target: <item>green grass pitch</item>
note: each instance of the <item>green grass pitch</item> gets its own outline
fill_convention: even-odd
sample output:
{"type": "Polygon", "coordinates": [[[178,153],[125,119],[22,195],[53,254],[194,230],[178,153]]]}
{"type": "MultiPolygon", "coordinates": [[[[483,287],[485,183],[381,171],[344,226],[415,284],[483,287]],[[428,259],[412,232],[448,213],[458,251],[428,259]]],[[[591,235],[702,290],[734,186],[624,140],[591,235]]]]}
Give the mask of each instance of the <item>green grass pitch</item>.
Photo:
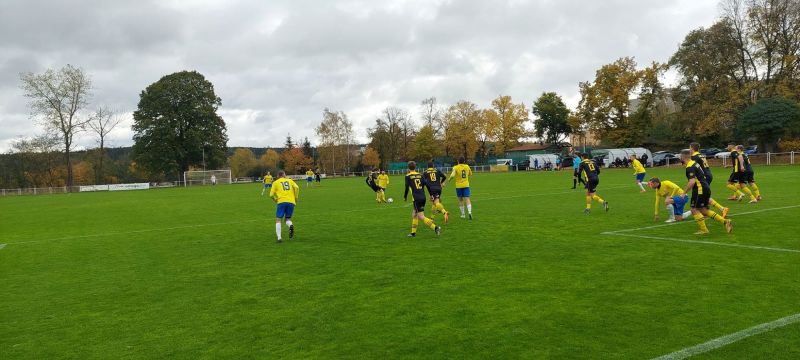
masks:
{"type": "MultiPolygon", "coordinates": [[[[295,219],[297,239],[275,244],[273,203],[260,195],[260,184],[121,192],[0,198],[0,284],[0,359],[309,358],[526,358],[643,359],[653,358],[800,312],[800,206],[800,171],[795,167],[762,167],[755,170],[765,201],[752,205],[725,201],[727,170],[715,169],[714,197],[731,206],[735,229],[729,236],[718,223],[709,222],[711,236],[694,237],[694,222],[623,232],[651,238],[602,233],[662,224],[653,222],[653,193],[639,194],[630,170],[605,170],[597,193],[609,201],[612,210],[606,214],[596,203],[592,215],[583,215],[583,191],[571,189],[571,172],[478,174],[471,178],[475,220],[459,220],[453,187],[445,188],[444,204],[453,215],[439,238],[422,226],[416,239],[408,239],[410,208],[402,202],[402,177],[392,177],[388,194],[396,203],[379,206],[361,178],[325,180],[320,188],[306,189],[303,181],[295,219]],[[718,246],[731,243],[750,247],[718,246]]],[[[800,359],[800,323],[796,323],[696,356],[700,359],[800,359]]],[[[682,168],[650,169],[648,174],[685,184],[682,168]]]]}

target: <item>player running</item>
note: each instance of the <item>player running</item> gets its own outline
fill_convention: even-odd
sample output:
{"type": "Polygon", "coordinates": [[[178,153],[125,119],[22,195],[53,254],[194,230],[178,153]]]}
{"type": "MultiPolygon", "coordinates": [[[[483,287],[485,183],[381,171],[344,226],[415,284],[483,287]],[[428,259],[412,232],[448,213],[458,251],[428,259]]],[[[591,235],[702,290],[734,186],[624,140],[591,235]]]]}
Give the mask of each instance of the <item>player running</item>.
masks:
{"type": "Polygon", "coordinates": [[[670,223],[683,220],[691,215],[690,211],[683,212],[687,199],[682,196],[684,193],[683,189],[673,182],[668,180],[661,181],[658,177],[654,177],[649,180],[648,185],[651,188],[655,190],[655,212],[654,221],[659,221],[659,207],[661,198],[665,199],[666,209],[669,215],[669,219],[664,222],[670,223]]]}
{"type": "Polygon", "coordinates": [[[315,179],[317,186],[321,186],[321,172],[319,168],[318,167],[315,171],[315,179]]]}
{"type": "Polygon", "coordinates": [[[270,191],[270,198],[277,203],[276,212],[276,226],[277,242],[281,244],[282,238],[281,221],[285,219],[285,223],[289,228],[289,239],[293,239],[294,235],[295,229],[291,220],[296,203],[299,197],[299,186],[293,180],[286,178],[284,170],[277,173],[277,179],[273,184],[270,191]]]}
{"type": "Polygon", "coordinates": [[[374,168],[373,170],[369,172],[366,179],[366,183],[376,194],[376,201],[380,204],[382,200],[381,193],[382,189],[378,185],[377,179],[378,177],[378,169],[374,168]]]}
{"type": "Polygon", "coordinates": [[[427,168],[423,177],[429,192],[432,203],[432,216],[431,218],[435,220],[436,212],[443,213],[445,225],[449,222],[449,214],[442,204],[440,199],[443,188],[447,180],[446,176],[439,170],[434,167],[434,163],[431,161],[427,163],[427,168]]]}
{"type": "Polygon", "coordinates": [[[465,218],[465,204],[467,211],[469,220],[473,219],[471,202],[470,198],[471,192],[470,194],[469,178],[472,174],[471,168],[467,165],[464,157],[463,156],[458,159],[458,164],[454,166],[448,180],[451,179],[456,178],[455,184],[456,192],[459,202],[459,207],[461,215],[461,218],[465,218]]]}
{"type": "Polygon", "coordinates": [[[740,185],[746,193],[751,193],[751,199],[750,203],[761,201],[761,197],[760,190],[756,184],[754,180],[754,173],[749,157],[746,153],[743,145],[737,145],[737,149],[739,154],[740,160],[744,168],[744,172],[740,180],[740,185]],[[748,185],[752,190],[748,189],[748,185]]]}
{"type": "Polygon", "coordinates": [[[273,181],[273,177],[269,171],[264,175],[263,180],[263,184],[264,184],[262,189],[261,196],[263,196],[264,195],[266,190],[269,189],[271,190],[271,186],[273,181]]]}
{"type": "Polygon", "coordinates": [[[441,227],[437,226],[431,219],[425,217],[424,212],[426,201],[425,189],[427,186],[421,174],[416,171],[416,163],[413,161],[408,161],[408,168],[409,171],[405,178],[405,185],[404,200],[408,202],[408,196],[409,190],[412,194],[413,205],[412,216],[412,225],[411,232],[407,237],[416,237],[417,227],[420,220],[427,226],[434,230],[437,236],[441,234],[441,227]]]}
{"type": "Polygon", "coordinates": [[[306,182],[307,188],[311,186],[313,184],[314,174],[313,170],[309,169],[308,169],[305,174],[306,176],[306,182]]]}
{"type": "Polygon", "coordinates": [[[592,201],[594,200],[602,204],[606,212],[609,210],[609,206],[608,202],[604,200],[596,194],[596,189],[599,183],[599,176],[600,170],[596,163],[590,159],[588,154],[581,154],[582,161],[579,168],[579,175],[585,185],[586,193],[586,207],[583,213],[587,215],[591,213],[591,209],[592,201]]]}
{"type": "MultiPolygon", "coordinates": [[[[713,181],[713,176],[709,165],[707,160],[705,156],[699,152],[700,148],[700,144],[696,142],[690,143],[691,160],[697,163],[702,171],[707,184],[710,186],[713,181]]],[[[729,208],[723,206],[712,198],[710,198],[708,204],[709,205],[713,206],[722,212],[722,217],[726,219],[729,212],[729,208]]]]}
{"type": "Polygon", "coordinates": [[[635,154],[630,155],[630,159],[634,172],[636,184],[640,187],[642,193],[646,192],[645,188],[643,183],[646,176],[646,170],[635,154]]]}
{"type": "Polygon", "coordinates": [[[379,201],[386,204],[387,201],[385,193],[388,188],[390,181],[388,174],[387,175],[385,171],[381,171],[377,178],[376,177],[377,184],[380,189],[378,193],[379,201]]]}
{"type": "Polygon", "coordinates": [[[740,188],[739,181],[740,177],[740,167],[743,173],[743,166],[741,166],[740,157],[735,145],[729,144],[726,150],[730,151],[730,158],[732,161],[732,171],[729,177],[726,187],[733,192],[732,196],[728,198],[728,200],[739,201],[743,200],[744,194],[740,188]]]}
{"type": "Polygon", "coordinates": [[[731,234],[733,227],[731,220],[726,219],[713,211],[708,209],[709,202],[711,198],[711,192],[710,187],[706,181],[706,177],[699,163],[692,159],[693,156],[691,150],[685,150],[681,152],[681,161],[686,165],[685,172],[688,183],[684,190],[683,199],[687,197],[687,193],[691,190],[692,194],[690,203],[692,216],[698,224],[699,230],[695,235],[707,235],[709,231],[705,223],[705,216],[723,224],[727,232],[731,234]]]}

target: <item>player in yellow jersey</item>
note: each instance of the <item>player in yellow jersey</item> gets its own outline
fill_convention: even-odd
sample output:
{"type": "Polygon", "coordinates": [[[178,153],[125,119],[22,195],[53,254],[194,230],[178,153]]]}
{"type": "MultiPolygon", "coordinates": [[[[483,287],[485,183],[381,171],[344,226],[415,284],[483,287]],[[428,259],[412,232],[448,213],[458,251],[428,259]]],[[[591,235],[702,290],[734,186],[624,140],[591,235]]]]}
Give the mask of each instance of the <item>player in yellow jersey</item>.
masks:
{"type": "Polygon", "coordinates": [[[671,181],[667,180],[661,181],[659,178],[655,177],[649,180],[648,185],[651,188],[655,190],[655,212],[654,221],[659,221],[659,209],[661,198],[665,199],[666,209],[669,215],[669,219],[664,222],[671,223],[677,221],[681,221],[692,215],[690,211],[683,212],[687,199],[682,196],[684,193],[683,189],[678,185],[671,181]]]}
{"type": "Polygon", "coordinates": [[[294,238],[295,229],[292,220],[293,212],[299,196],[299,186],[293,180],[286,178],[284,170],[277,173],[277,179],[274,181],[270,191],[270,197],[277,203],[276,212],[276,226],[277,242],[281,244],[282,240],[281,223],[283,219],[289,228],[289,239],[294,238]]]}
{"type": "Polygon", "coordinates": [[[383,203],[387,203],[385,192],[388,187],[390,180],[388,175],[385,171],[381,171],[377,178],[377,185],[381,190],[377,193],[379,202],[383,203]]]}
{"type": "Polygon", "coordinates": [[[472,174],[471,168],[467,165],[464,157],[463,156],[458,159],[458,164],[454,166],[452,172],[447,180],[455,178],[455,184],[456,192],[459,202],[459,207],[461,214],[461,218],[465,218],[465,205],[467,210],[469,220],[473,219],[471,202],[470,197],[470,189],[469,178],[472,174]]]}
{"type": "Polygon", "coordinates": [[[306,176],[306,183],[307,187],[309,187],[313,184],[314,176],[314,172],[310,169],[308,169],[305,174],[306,176]]]}
{"type": "Polygon", "coordinates": [[[733,228],[731,220],[726,219],[708,208],[711,197],[711,190],[701,167],[699,163],[692,159],[692,154],[691,150],[683,150],[681,153],[681,160],[686,165],[685,174],[688,181],[687,185],[684,190],[683,199],[687,198],[687,193],[691,190],[691,211],[693,217],[698,224],[699,230],[695,235],[704,235],[710,233],[705,223],[705,216],[725,225],[727,233],[731,233],[733,228]]]}
{"type": "Polygon", "coordinates": [[[419,221],[421,221],[427,226],[434,230],[437,236],[441,234],[441,227],[437,226],[431,219],[425,217],[424,210],[426,203],[426,198],[425,189],[427,185],[423,178],[423,175],[416,171],[416,163],[413,161],[408,161],[408,172],[405,178],[405,185],[404,200],[407,201],[409,192],[411,192],[413,201],[412,220],[412,227],[411,232],[407,237],[415,237],[419,221]]]}
{"type": "Polygon", "coordinates": [[[633,168],[636,181],[636,183],[640,188],[642,193],[646,192],[645,188],[643,183],[646,175],[646,171],[645,168],[639,160],[638,160],[636,154],[630,155],[631,164],[633,168]]]}
{"type": "Polygon", "coordinates": [[[273,177],[269,171],[264,175],[263,179],[263,183],[264,185],[262,189],[261,195],[262,197],[265,193],[266,188],[271,190],[271,186],[273,181],[273,177]]]}

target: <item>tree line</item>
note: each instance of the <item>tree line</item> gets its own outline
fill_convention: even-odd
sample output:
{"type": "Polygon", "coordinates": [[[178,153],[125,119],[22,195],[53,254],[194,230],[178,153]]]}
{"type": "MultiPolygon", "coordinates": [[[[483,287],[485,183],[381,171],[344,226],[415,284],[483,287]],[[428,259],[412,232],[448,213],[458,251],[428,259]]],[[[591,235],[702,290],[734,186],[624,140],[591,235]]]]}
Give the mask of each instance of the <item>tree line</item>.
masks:
{"type": "Polygon", "coordinates": [[[134,144],[128,158],[108,162],[105,139],[121,122],[120,112],[101,105],[90,106],[93,88],[90,76],[76,66],[19,75],[34,121],[43,130],[42,134],[13,141],[11,150],[0,158],[0,187],[72,186],[77,176],[80,183],[116,182],[124,179],[175,180],[186,170],[231,167],[235,176],[251,176],[279,168],[295,173],[310,169],[341,173],[377,166],[387,168],[392,162],[464,157],[473,161],[485,161],[531,139],[559,145],[571,134],[599,139],[603,147],[640,146],[676,149],[690,141],[721,145],[728,142],[759,144],[763,151],[800,150],[800,4],[794,0],[722,0],[720,17],[713,25],[689,32],[669,59],[641,66],[630,56],[599,67],[592,80],[579,83],[580,101],[575,109],[568,109],[559,93],[545,92],[528,104],[503,94],[483,107],[466,99],[442,105],[434,96],[423,100],[415,110],[388,105],[367,130],[368,143],[366,149],[357,144],[352,122],[344,112],[325,108],[315,131],[318,143],[314,147],[307,138],[295,145],[289,135],[282,149],[271,149],[258,157],[249,149],[241,148],[228,155],[226,122],[216,113],[222,102],[210,81],[194,70],[166,75],[140,92],[137,108],[133,113],[134,144]],[[75,138],[92,133],[98,148],[83,152],[77,165],[73,164],[75,138]],[[668,88],[662,81],[664,73],[671,70],[677,73],[677,84],[668,88]]]}

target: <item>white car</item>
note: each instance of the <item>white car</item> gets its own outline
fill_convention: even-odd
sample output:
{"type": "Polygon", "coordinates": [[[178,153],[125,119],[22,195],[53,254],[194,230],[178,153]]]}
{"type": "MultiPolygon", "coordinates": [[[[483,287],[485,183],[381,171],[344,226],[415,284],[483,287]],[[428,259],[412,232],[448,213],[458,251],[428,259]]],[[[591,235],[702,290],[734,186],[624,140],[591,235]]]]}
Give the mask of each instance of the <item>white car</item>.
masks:
{"type": "Polygon", "coordinates": [[[716,154],[715,153],[715,158],[722,159],[722,158],[726,158],[730,157],[731,153],[732,152],[720,152],[716,154]]]}

